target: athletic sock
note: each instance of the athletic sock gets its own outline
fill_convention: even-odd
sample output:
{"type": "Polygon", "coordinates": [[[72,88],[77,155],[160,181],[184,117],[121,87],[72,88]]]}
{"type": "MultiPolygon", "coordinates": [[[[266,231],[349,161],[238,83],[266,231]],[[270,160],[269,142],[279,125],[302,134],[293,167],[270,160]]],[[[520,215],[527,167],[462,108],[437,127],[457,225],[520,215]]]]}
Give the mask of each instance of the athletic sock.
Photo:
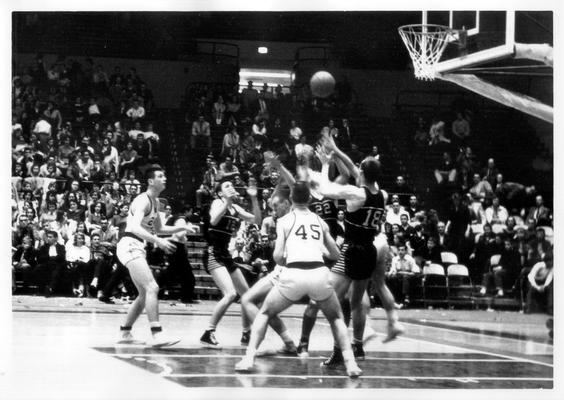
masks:
{"type": "Polygon", "coordinates": [[[352,344],[357,345],[361,345],[363,344],[363,340],[361,339],[353,338],[352,344]]]}
{"type": "Polygon", "coordinates": [[[354,360],[354,355],[352,350],[343,350],[342,352],[343,358],[345,362],[350,362],[348,361],[354,360]]]}
{"type": "Polygon", "coordinates": [[[395,324],[399,319],[397,311],[394,307],[393,309],[389,310],[386,310],[387,317],[388,321],[388,324],[391,325],[395,324]]]}
{"type": "Polygon", "coordinates": [[[162,332],[162,327],[160,326],[153,326],[149,329],[151,329],[151,333],[153,334],[157,333],[162,332]]]}
{"type": "Polygon", "coordinates": [[[303,316],[302,325],[302,335],[300,339],[301,342],[309,343],[309,338],[315,324],[317,318],[306,315],[303,316]]]}
{"type": "Polygon", "coordinates": [[[294,341],[293,340],[288,331],[289,330],[286,330],[282,332],[281,331],[280,336],[281,338],[285,344],[290,344],[295,345],[294,341]]]}
{"type": "Polygon", "coordinates": [[[131,331],[132,327],[130,326],[120,326],[120,331],[131,331]]]}
{"type": "Polygon", "coordinates": [[[344,299],[341,303],[341,305],[343,313],[345,325],[348,327],[350,323],[351,317],[351,311],[350,302],[348,299],[344,299]]]}
{"type": "Polygon", "coordinates": [[[206,331],[215,331],[216,329],[216,325],[208,325],[208,329],[207,327],[206,331]]]}

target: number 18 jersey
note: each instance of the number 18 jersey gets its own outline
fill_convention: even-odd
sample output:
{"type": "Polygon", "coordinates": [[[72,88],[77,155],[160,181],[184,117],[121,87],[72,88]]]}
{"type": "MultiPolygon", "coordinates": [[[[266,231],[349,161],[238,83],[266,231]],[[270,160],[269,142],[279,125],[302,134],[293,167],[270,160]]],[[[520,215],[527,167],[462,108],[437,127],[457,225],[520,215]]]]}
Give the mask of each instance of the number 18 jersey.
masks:
{"type": "Polygon", "coordinates": [[[286,263],[288,267],[293,263],[309,263],[316,262],[323,263],[323,256],[322,249],[324,245],[323,228],[322,222],[318,215],[308,210],[294,210],[283,218],[288,218],[288,223],[291,228],[287,231],[286,246],[286,263]]]}
{"type": "Polygon", "coordinates": [[[356,243],[372,243],[376,235],[380,233],[381,227],[385,214],[385,206],[383,193],[380,189],[376,194],[371,193],[366,187],[363,187],[366,195],[366,199],[363,206],[353,212],[345,211],[345,241],[356,243]]]}

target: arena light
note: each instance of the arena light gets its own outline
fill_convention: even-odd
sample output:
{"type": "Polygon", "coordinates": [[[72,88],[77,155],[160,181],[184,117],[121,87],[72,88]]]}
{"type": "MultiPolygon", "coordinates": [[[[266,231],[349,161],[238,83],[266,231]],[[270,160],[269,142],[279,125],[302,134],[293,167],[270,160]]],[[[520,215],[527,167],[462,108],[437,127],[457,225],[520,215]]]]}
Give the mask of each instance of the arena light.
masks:
{"type": "Polygon", "coordinates": [[[268,52],[268,48],[266,47],[258,47],[258,53],[261,54],[267,54],[268,52]]]}

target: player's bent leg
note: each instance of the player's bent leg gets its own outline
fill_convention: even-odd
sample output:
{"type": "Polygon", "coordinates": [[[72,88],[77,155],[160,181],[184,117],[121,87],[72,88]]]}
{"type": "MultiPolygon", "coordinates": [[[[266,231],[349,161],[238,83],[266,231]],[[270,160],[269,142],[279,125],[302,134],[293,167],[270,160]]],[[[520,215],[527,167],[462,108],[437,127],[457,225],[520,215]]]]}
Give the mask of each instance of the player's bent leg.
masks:
{"type": "MultiPolygon", "coordinates": [[[[334,338],[340,347],[343,360],[344,360],[347,373],[350,377],[357,377],[363,374],[362,372],[356,363],[353,353],[351,345],[348,339],[348,334],[347,329],[342,318],[342,314],[336,294],[332,293],[330,297],[325,300],[317,302],[320,308],[330,323],[334,338]]],[[[323,363],[321,365],[327,365],[329,364],[323,363]]]]}
{"type": "Polygon", "coordinates": [[[217,302],[211,315],[208,327],[200,339],[200,343],[206,347],[211,348],[218,348],[219,344],[215,338],[215,329],[228,308],[236,299],[237,293],[234,286],[227,268],[222,266],[211,270],[210,272],[214,281],[224,296],[217,302]]]}
{"type": "Polygon", "coordinates": [[[383,342],[385,343],[393,340],[405,330],[399,322],[399,318],[393,295],[387,286],[385,280],[385,271],[386,267],[385,262],[386,253],[390,251],[388,246],[382,246],[382,248],[378,249],[378,258],[375,270],[372,276],[372,282],[374,290],[380,298],[387,315],[388,323],[388,334],[383,342]]]}
{"type": "MultiPolygon", "coordinates": [[[[249,289],[247,282],[239,268],[237,268],[230,273],[232,281],[236,291],[239,296],[243,296],[249,289]]],[[[243,312],[241,313],[243,329],[243,334],[240,342],[244,345],[248,344],[250,330],[250,326],[253,320],[249,320],[246,313],[243,312]]]]}
{"type": "Polygon", "coordinates": [[[308,353],[309,341],[311,333],[314,327],[316,321],[319,308],[315,302],[310,301],[305,308],[302,320],[302,324],[300,340],[297,350],[298,356],[303,357],[308,357],[308,353]]]}
{"type": "Polygon", "coordinates": [[[179,339],[165,337],[162,332],[162,328],[159,321],[158,306],[158,295],[159,287],[154,278],[149,266],[144,258],[137,258],[130,261],[126,265],[130,273],[132,280],[139,291],[139,295],[128,312],[124,328],[130,327],[140,314],[144,306],[146,311],[151,329],[152,337],[149,341],[148,344],[154,347],[159,347],[170,346],[179,342],[179,339]]]}
{"type": "MultiPolygon", "coordinates": [[[[258,304],[262,303],[263,301],[274,286],[270,276],[265,276],[258,281],[245,292],[241,298],[241,302],[242,310],[246,315],[251,324],[254,321],[259,311],[258,304]]],[[[280,336],[284,343],[284,348],[280,351],[286,354],[297,354],[297,350],[294,342],[282,320],[276,315],[269,320],[269,324],[278,335],[280,336]]]]}
{"type": "Polygon", "coordinates": [[[269,319],[271,317],[277,315],[294,303],[281,295],[277,288],[275,288],[270,291],[265,299],[263,304],[252,325],[250,341],[244,357],[235,367],[236,371],[242,372],[249,371],[253,368],[255,356],[256,356],[257,350],[264,338],[269,319]]]}

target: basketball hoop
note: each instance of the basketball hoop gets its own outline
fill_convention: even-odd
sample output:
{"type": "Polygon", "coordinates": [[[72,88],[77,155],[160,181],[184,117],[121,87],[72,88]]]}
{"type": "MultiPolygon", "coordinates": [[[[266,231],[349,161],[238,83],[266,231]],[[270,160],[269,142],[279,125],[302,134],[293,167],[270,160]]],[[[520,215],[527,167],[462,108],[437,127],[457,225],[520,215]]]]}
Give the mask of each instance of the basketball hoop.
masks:
{"type": "Polygon", "coordinates": [[[449,41],[449,37],[454,36],[454,31],[450,28],[446,26],[430,24],[413,24],[402,26],[398,28],[399,33],[408,50],[413,63],[415,76],[416,78],[424,80],[434,80],[436,75],[435,67],[440,59],[445,48],[449,41]]]}

